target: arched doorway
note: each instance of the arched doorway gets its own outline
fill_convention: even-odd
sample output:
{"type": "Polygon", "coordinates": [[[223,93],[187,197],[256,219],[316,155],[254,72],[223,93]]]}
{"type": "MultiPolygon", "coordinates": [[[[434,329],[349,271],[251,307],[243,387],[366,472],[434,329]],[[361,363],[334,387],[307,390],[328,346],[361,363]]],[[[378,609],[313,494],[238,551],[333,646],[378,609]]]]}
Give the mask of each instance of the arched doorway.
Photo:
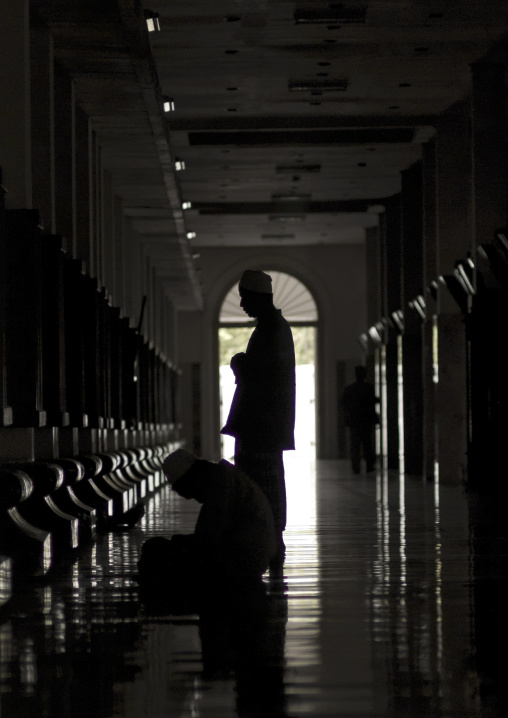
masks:
{"type": "MultiPolygon", "coordinates": [[[[295,454],[310,457],[315,457],[316,414],[315,387],[316,329],[318,319],[317,306],[311,294],[305,285],[295,277],[283,272],[265,269],[272,278],[272,282],[275,306],[282,310],[282,314],[291,325],[295,345],[296,365],[296,412],[295,435],[296,449],[295,454]]],[[[222,303],[219,314],[219,354],[221,425],[225,424],[235,387],[233,374],[229,366],[230,357],[237,352],[244,351],[255,323],[248,319],[239,304],[238,283],[235,283],[227,293],[222,303]]],[[[230,437],[223,436],[221,446],[221,453],[224,458],[231,459],[234,452],[234,440],[230,437]]]]}

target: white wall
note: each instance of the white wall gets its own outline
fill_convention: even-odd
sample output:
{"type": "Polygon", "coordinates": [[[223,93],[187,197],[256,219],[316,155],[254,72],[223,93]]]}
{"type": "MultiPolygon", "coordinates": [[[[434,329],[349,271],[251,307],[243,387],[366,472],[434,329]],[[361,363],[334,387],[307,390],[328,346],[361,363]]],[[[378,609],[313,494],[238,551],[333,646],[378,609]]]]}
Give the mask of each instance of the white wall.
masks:
{"type": "MultiPolygon", "coordinates": [[[[219,459],[220,441],[218,355],[218,315],[224,296],[246,268],[270,269],[282,271],[292,274],[305,284],[314,296],[319,312],[317,359],[317,454],[318,458],[335,458],[337,454],[337,408],[336,361],[346,361],[348,373],[352,378],[354,365],[362,361],[362,353],[356,337],[367,327],[365,256],[365,245],[320,245],[314,246],[283,248],[199,248],[205,308],[202,312],[180,313],[178,324],[179,363],[185,371],[185,363],[200,362],[202,367],[202,455],[213,460],[219,459]]],[[[192,445],[191,437],[185,435],[187,425],[184,429],[184,438],[192,445]]],[[[191,397],[183,397],[184,404],[191,401],[191,397]]]]}

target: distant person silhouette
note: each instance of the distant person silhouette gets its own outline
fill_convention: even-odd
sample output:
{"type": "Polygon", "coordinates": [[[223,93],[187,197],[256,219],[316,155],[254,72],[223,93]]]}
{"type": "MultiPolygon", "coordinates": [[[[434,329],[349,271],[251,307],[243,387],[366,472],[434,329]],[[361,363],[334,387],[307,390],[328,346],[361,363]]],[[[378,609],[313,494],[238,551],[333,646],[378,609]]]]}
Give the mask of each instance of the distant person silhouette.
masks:
{"type": "Polygon", "coordinates": [[[272,508],[279,547],[277,557],[270,566],[275,569],[282,566],[285,554],[283,532],[286,526],[286,493],[283,458],[283,451],[294,449],[295,395],[295,357],[292,333],[288,323],[273,303],[272,282],[270,275],[258,270],[245,270],[239,282],[240,305],[246,314],[257,319],[257,324],[249,340],[246,351],[233,355],[230,365],[236,379],[236,388],[228,418],[220,433],[235,437],[235,465],[246,472],[263,490],[272,508]]]}
{"type": "Polygon", "coordinates": [[[153,537],[143,544],[138,564],[140,584],[146,589],[156,591],[167,588],[177,589],[180,581],[192,592],[217,583],[232,585],[258,581],[276,552],[276,540],[271,509],[264,494],[256,484],[240,470],[225,460],[216,463],[200,459],[184,449],[178,449],[165,458],[163,469],[173,490],[185,499],[194,499],[202,504],[193,534],[175,535],[170,539],[163,537],[153,537]]]}
{"type": "Polygon", "coordinates": [[[341,402],[344,413],[345,423],[350,431],[350,444],[352,471],[360,474],[362,452],[365,460],[367,473],[375,470],[375,427],[380,421],[375,407],[378,402],[373,385],[366,381],[366,368],[360,365],[355,367],[356,381],[345,388],[343,393],[341,402]]]}

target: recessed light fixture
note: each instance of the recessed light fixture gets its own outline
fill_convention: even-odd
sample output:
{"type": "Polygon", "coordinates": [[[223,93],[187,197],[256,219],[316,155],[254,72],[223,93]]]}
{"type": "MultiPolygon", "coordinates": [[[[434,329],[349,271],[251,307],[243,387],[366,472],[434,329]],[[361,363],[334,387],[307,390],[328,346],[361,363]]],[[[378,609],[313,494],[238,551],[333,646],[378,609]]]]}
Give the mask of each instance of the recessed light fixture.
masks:
{"type": "Polygon", "coordinates": [[[160,31],[161,28],[159,19],[160,17],[159,13],[157,13],[151,10],[146,9],[144,12],[144,16],[147,24],[147,28],[149,32],[160,31]]]}
{"type": "MultiPolygon", "coordinates": [[[[293,15],[296,24],[327,24],[331,23],[354,24],[365,24],[367,8],[363,7],[356,8],[352,7],[346,7],[342,4],[336,4],[324,9],[316,8],[300,8],[295,10],[293,15]]],[[[333,25],[334,28],[339,26],[333,25]]]]}
{"type": "MultiPolygon", "coordinates": [[[[298,164],[296,165],[276,165],[276,173],[291,173],[296,172],[303,173],[301,172],[310,173],[319,173],[321,169],[321,164],[314,164],[304,165],[298,164]]],[[[297,157],[297,162],[301,163],[304,159],[297,157]]]]}
{"type": "Polygon", "coordinates": [[[298,195],[288,194],[282,194],[276,193],[271,195],[272,201],[288,201],[292,202],[309,201],[311,198],[311,194],[302,194],[298,195]]]}
{"type": "Polygon", "coordinates": [[[196,232],[192,231],[188,231],[186,235],[189,240],[192,239],[196,238],[196,232]]]}
{"type": "Polygon", "coordinates": [[[300,222],[305,221],[305,215],[301,214],[282,214],[280,215],[271,215],[268,217],[269,221],[282,222],[300,222]]]}
{"type": "Polygon", "coordinates": [[[181,171],[185,170],[185,161],[177,158],[175,158],[175,170],[177,171],[181,171]]]}
{"type": "Polygon", "coordinates": [[[173,99],[169,97],[165,96],[163,98],[163,108],[165,113],[167,113],[175,110],[175,103],[173,99]]]}
{"type": "Polygon", "coordinates": [[[288,90],[291,92],[310,92],[313,94],[320,94],[323,92],[343,92],[347,90],[350,83],[348,78],[340,78],[338,79],[314,80],[288,80],[288,90]]]}
{"type": "Polygon", "coordinates": [[[295,235],[291,233],[283,233],[285,234],[277,233],[278,234],[272,233],[265,233],[261,235],[261,239],[266,240],[285,240],[294,239],[295,235]]]}

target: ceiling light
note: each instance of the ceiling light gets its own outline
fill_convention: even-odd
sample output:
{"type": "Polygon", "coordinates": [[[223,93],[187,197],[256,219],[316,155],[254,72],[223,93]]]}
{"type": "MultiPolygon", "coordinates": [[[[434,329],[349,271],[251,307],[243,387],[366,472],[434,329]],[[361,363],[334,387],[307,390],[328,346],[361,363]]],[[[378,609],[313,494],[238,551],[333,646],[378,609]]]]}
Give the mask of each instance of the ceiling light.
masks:
{"type": "Polygon", "coordinates": [[[397,310],[393,312],[392,312],[391,316],[398,329],[402,332],[404,328],[404,316],[402,311],[401,310],[397,310]]]}
{"type": "Polygon", "coordinates": [[[377,327],[373,326],[368,329],[368,333],[372,340],[377,344],[381,344],[382,342],[382,337],[377,327]]]}
{"type": "Polygon", "coordinates": [[[277,174],[286,174],[284,173],[292,174],[293,172],[297,172],[301,173],[305,172],[310,173],[317,172],[321,172],[321,165],[278,165],[274,168],[277,174]]]}
{"type": "Polygon", "coordinates": [[[368,335],[367,333],[363,333],[359,335],[358,340],[362,348],[366,351],[368,350],[368,335]]]}
{"type": "Polygon", "coordinates": [[[278,234],[273,234],[267,233],[261,235],[261,239],[266,240],[287,240],[294,239],[295,235],[290,233],[278,234]]]}
{"type": "Polygon", "coordinates": [[[292,194],[272,194],[272,201],[289,201],[291,202],[308,201],[311,199],[311,194],[298,194],[300,195],[292,194]]]}
{"type": "Polygon", "coordinates": [[[185,210],[191,209],[192,205],[192,204],[190,201],[186,201],[182,203],[182,209],[185,210]]]}
{"type": "Polygon", "coordinates": [[[424,297],[422,295],[418,295],[415,299],[410,301],[408,305],[417,312],[422,320],[426,320],[426,305],[424,297]]]}
{"type": "Polygon", "coordinates": [[[294,222],[301,222],[305,220],[305,215],[301,214],[292,214],[294,215],[286,214],[279,214],[275,215],[269,215],[269,221],[294,222]]]}
{"type": "Polygon", "coordinates": [[[186,238],[190,240],[196,238],[196,232],[190,231],[191,232],[187,232],[186,236],[188,237],[186,238]]]}
{"type": "Polygon", "coordinates": [[[185,161],[177,158],[175,158],[175,167],[176,171],[181,171],[185,170],[185,161]]]}
{"type": "Polygon", "coordinates": [[[159,18],[160,14],[148,9],[144,11],[144,16],[147,24],[148,32],[160,31],[161,27],[160,26],[159,18]]]}
{"type": "Polygon", "coordinates": [[[163,98],[163,108],[165,113],[170,112],[175,110],[175,103],[173,99],[169,97],[165,96],[163,98]]]}
{"type": "Polygon", "coordinates": [[[496,231],[496,236],[500,243],[501,243],[505,250],[508,250],[508,239],[506,235],[505,231],[496,231]]]}
{"type": "Polygon", "coordinates": [[[466,293],[472,296],[475,294],[475,290],[473,282],[473,274],[472,269],[473,269],[467,260],[456,262],[454,275],[466,293]]]}
{"type": "Polygon", "coordinates": [[[307,92],[318,93],[336,91],[346,91],[350,83],[347,78],[338,78],[340,79],[322,80],[288,80],[288,90],[291,92],[307,92]]]}
{"type": "Polygon", "coordinates": [[[328,24],[332,23],[353,24],[361,24],[365,23],[367,10],[366,7],[345,7],[340,4],[335,4],[323,9],[317,8],[306,8],[296,9],[293,14],[296,24],[328,24]]]}

